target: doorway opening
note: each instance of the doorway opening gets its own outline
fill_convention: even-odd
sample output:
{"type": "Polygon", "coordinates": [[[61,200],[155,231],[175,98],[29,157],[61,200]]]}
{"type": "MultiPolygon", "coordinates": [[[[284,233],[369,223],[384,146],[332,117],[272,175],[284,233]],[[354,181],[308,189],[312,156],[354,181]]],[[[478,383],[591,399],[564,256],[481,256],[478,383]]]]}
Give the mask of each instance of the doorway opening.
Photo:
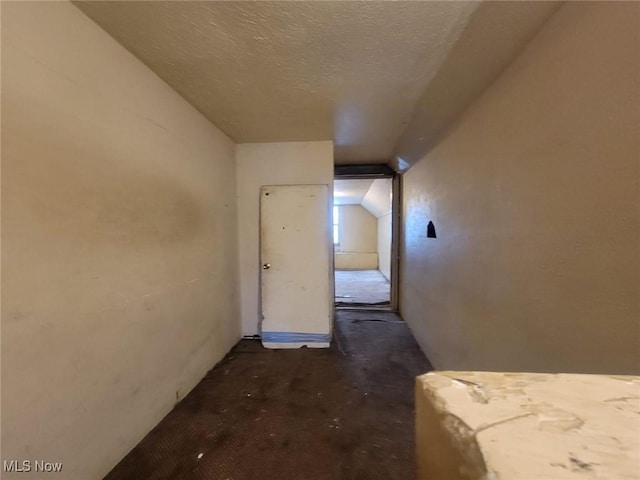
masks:
{"type": "Polygon", "coordinates": [[[375,309],[396,311],[395,274],[395,237],[394,232],[396,223],[394,208],[394,191],[397,186],[397,180],[392,171],[382,174],[336,175],[334,182],[333,231],[334,255],[335,303],[337,309],[375,309]]]}

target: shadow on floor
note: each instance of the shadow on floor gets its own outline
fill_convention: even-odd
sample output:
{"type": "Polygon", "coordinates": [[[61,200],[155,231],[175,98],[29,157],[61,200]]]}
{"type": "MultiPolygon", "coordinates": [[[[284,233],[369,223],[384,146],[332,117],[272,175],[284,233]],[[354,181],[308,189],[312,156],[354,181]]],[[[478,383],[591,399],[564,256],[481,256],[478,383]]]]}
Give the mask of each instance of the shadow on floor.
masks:
{"type": "Polygon", "coordinates": [[[395,314],[378,312],[338,312],[335,328],[335,340],[330,349],[266,350],[256,340],[242,340],[105,478],[109,480],[132,479],[158,480],[162,479],[305,480],[335,479],[346,480],[403,480],[415,478],[414,454],[413,397],[414,377],[432,369],[429,362],[419,349],[405,324],[395,314]]]}

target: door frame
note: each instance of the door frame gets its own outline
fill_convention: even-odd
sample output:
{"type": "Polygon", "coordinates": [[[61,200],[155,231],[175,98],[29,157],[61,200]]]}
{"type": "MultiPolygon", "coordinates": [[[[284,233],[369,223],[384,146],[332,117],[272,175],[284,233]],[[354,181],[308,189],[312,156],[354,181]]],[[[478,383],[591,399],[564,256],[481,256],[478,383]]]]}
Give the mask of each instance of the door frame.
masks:
{"type": "MultiPolygon", "coordinates": [[[[401,203],[402,187],[401,176],[386,164],[356,164],[352,165],[336,165],[334,168],[334,180],[348,180],[371,179],[392,178],[392,210],[391,214],[392,222],[391,255],[390,305],[390,310],[395,313],[399,312],[400,234],[401,235],[401,203]]],[[[335,265],[332,265],[332,274],[335,275],[335,265]]]]}

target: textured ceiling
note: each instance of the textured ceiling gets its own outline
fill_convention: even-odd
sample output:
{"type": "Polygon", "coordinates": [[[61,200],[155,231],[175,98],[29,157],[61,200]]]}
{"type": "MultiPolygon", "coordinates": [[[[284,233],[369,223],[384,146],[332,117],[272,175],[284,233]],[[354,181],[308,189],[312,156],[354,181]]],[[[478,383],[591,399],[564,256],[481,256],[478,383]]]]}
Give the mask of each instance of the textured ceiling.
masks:
{"type": "Polygon", "coordinates": [[[287,141],[334,140],[336,163],[392,163],[398,156],[412,164],[471,101],[489,85],[558,6],[550,2],[369,1],[322,1],[288,2],[215,1],[207,2],[161,1],[77,1],[73,3],[120,42],[237,143],[287,141]]]}
{"type": "Polygon", "coordinates": [[[147,65],[237,143],[334,139],[336,159],[342,163],[387,161],[392,158],[393,148],[411,116],[415,105],[478,3],[468,2],[358,2],[354,1],[252,2],[96,1],[73,3],[147,65]]]}

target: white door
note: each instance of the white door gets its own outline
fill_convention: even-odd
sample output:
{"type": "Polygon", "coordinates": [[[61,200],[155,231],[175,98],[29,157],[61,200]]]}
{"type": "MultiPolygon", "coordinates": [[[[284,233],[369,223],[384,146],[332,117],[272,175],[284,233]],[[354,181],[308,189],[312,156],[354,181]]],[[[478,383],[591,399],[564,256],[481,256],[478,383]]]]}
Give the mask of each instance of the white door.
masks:
{"type": "Polygon", "coordinates": [[[332,299],[330,283],[331,270],[330,264],[332,244],[330,238],[328,185],[292,185],[288,186],[263,186],[261,190],[260,214],[261,256],[261,298],[262,316],[261,335],[263,345],[268,348],[299,348],[303,346],[318,348],[330,347],[332,325],[332,299]]]}

